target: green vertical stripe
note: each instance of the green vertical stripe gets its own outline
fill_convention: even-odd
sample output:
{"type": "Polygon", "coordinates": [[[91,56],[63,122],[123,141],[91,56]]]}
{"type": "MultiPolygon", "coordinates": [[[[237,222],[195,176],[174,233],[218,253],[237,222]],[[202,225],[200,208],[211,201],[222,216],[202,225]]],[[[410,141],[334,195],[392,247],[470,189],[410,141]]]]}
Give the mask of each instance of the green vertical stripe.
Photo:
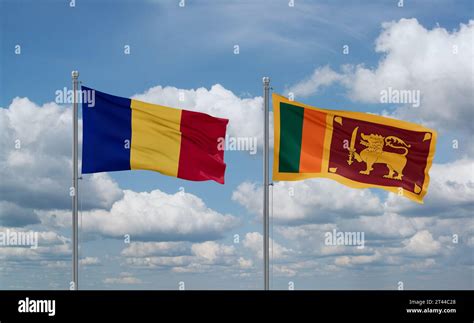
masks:
{"type": "Polygon", "coordinates": [[[304,115],[304,110],[303,108],[285,103],[280,103],[280,140],[279,163],[279,171],[281,172],[298,173],[299,171],[301,148],[302,138],[302,131],[304,115]]]}

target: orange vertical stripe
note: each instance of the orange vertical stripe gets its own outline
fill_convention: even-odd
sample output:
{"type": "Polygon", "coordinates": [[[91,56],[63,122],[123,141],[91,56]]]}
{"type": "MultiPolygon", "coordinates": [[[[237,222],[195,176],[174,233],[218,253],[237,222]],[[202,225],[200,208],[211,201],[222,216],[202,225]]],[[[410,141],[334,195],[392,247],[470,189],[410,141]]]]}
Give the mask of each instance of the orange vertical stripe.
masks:
{"type": "Polygon", "coordinates": [[[300,162],[299,173],[316,173],[321,172],[321,168],[325,135],[326,125],[326,113],[305,108],[302,134],[302,138],[300,162]]]}

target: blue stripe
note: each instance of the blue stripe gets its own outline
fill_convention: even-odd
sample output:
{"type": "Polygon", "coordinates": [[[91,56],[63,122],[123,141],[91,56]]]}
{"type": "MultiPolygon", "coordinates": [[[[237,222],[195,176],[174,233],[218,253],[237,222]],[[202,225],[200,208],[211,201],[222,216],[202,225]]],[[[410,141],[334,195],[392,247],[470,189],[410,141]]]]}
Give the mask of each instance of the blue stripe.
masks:
{"type": "Polygon", "coordinates": [[[82,102],[83,128],[82,161],[82,173],[90,173],[114,171],[126,170],[130,170],[130,149],[125,146],[126,140],[128,140],[131,147],[131,100],[111,95],[82,86],[82,90],[95,91],[95,106],[89,107],[87,102],[82,102]]]}

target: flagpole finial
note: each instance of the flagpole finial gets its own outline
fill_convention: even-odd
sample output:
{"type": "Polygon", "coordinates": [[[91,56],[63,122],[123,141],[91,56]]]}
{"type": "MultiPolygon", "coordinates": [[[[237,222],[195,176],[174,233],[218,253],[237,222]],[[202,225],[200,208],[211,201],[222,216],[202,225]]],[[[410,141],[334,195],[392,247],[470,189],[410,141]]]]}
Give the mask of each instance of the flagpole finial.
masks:
{"type": "Polygon", "coordinates": [[[71,73],[72,77],[73,78],[77,79],[79,76],[79,72],[77,70],[73,70],[71,73]]]}
{"type": "Polygon", "coordinates": [[[267,85],[270,83],[270,78],[268,77],[263,77],[263,82],[266,86],[267,85]]]}

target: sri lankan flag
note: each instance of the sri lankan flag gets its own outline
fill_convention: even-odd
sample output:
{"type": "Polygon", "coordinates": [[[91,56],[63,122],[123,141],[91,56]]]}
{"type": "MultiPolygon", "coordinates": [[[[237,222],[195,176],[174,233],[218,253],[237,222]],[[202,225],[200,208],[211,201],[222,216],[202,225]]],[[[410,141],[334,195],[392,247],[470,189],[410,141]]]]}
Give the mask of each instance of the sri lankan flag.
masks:
{"type": "Polygon", "coordinates": [[[195,181],[213,180],[223,185],[226,166],[224,162],[224,151],[219,149],[219,141],[225,137],[228,120],[211,116],[207,114],[161,106],[111,95],[82,86],[82,90],[93,91],[95,98],[95,105],[90,107],[88,103],[82,103],[83,120],[82,173],[90,173],[139,169],[156,171],[166,175],[195,181]]]}
{"type": "Polygon", "coordinates": [[[427,192],[429,181],[429,172],[435,152],[436,131],[415,124],[365,113],[320,109],[292,101],[279,95],[273,94],[274,128],[274,149],[273,180],[299,180],[316,177],[330,178],[353,188],[367,188],[376,187],[397,193],[420,203],[427,192]]]}

